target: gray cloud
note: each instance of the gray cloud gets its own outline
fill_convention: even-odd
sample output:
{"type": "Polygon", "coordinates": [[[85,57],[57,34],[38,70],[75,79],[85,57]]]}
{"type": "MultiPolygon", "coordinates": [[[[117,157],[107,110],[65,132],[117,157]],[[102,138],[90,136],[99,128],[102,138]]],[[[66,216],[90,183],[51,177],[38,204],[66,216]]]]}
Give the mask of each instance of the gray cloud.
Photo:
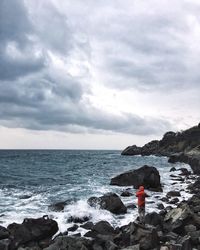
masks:
{"type": "Polygon", "coordinates": [[[128,1],[127,6],[121,1],[112,1],[108,4],[103,1],[96,2],[92,1],[77,1],[74,8],[74,1],[52,3],[36,1],[27,1],[13,0],[3,0],[0,4],[0,117],[2,125],[10,127],[20,127],[39,130],[58,130],[76,132],[93,131],[126,133],[143,135],[160,134],[171,128],[171,124],[162,118],[144,117],[124,112],[117,116],[96,108],[87,100],[87,96],[92,94],[92,86],[97,81],[110,88],[117,89],[128,89],[135,88],[141,90],[149,90],[153,91],[170,89],[174,91],[179,86],[195,86],[199,85],[200,76],[198,68],[199,58],[196,54],[195,48],[190,48],[187,36],[193,27],[188,24],[187,15],[193,13],[193,9],[185,9],[183,5],[175,1],[175,9],[171,13],[171,7],[165,8],[158,4],[157,8],[154,1],[150,1],[152,6],[142,1],[133,1],[128,1]]]}
{"type": "Polygon", "coordinates": [[[40,71],[45,65],[46,59],[43,51],[35,45],[33,41],[29,37],[33,31],[33,27],[30,21],[28,16],[27,11],[22,1],[18,0],[2,0],[0,3],[0,53],[0,80],[14,80],[19,77],[26,75],[30,73],[40,71]]]}

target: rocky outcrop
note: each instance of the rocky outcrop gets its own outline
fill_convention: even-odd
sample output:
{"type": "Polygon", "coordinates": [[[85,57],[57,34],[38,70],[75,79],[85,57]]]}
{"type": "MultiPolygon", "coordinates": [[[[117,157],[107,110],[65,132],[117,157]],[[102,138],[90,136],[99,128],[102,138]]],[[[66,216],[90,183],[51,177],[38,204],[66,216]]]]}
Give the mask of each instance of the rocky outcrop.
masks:
{"type": "Polygon", "coordinates": [[[142,185],[147,189],[157,191],[162,191],[160,180],[160,176],[158,170],[154,167],[153,167],[145,165],[144,166],[136,170],[132,170],[121,174],[111,179],[111,185],[125,186],[129,186],[133,185],[135,187],[133,188],[137,188],[141,185],[142,185]]]}
{"type": "Polygon", "coordinates": [[[194,174],[200,175],[200,147],[199,145],[196,149],[195,147],[195,151],[193,150],[186,153],[174,154],[170,156],[168,162],[172,163],[181,162],[185,163],[190,165],[192,169],[194,174]],[[195,152],[195,154],[193,153],[191,152],[195,152]]]}
{"type": "Polygon", "coordinates": [[[131,146],[129,146],[123,150],[121,154],[124,155],[140,155],[141,153],[141,147],[138,147],[135,145],[131,146]]]}
{"type": "Polygon", "coordinates": [[[159,141],[154,140],[146,144],[142,147],[137,147],[136,145],[127,147],[126,149],[122,151],[121,155],[149,155],[166,156],[170,157],[169,160],[170,163],[178,162],[182,162],[186,163],[190,165],[194,173],[200,175],[200,124],[184,131],[175,133],[175,132],[170,131],[164,134],[163,138],[159,141]]]}
{"type": "Polygon", "coordinates": [[[57,222],[53,220],[48,218],[47,216],[43,216],[42,218],[34,219],[24,219],[24,220],[22,224],[13,223],[8,226],[7,229],[1,227],[0,234],[1,239],[0,240],[0,249],[6,249],[13,250],[23,248],[24,246],[36,248],[34,249],[41,249],[45,246],[47,246],[51,243],[51,239],[54,234],[58,231],[58,226],[57,222]]]}
{"type": "Polygon", "coordinates": [[[90,197],[88,200],[88,204],[91,206],[96,207],[100,207],[101,209],[105,209],[115,214],[123,214],[127,212],[127,208],[126,207],[123,203],[119,197],[119,196],[114,193],[108,193],[100,197],[90,197]]]}

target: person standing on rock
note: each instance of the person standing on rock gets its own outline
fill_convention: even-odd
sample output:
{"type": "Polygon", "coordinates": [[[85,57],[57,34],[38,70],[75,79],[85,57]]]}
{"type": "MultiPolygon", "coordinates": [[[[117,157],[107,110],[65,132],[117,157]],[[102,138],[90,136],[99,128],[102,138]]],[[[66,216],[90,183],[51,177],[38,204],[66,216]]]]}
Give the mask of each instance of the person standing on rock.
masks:
{"type": "Polygon", "coordinates": [[[138,199],[138,207],[139,219],[140,223],[145,224],[145,197],[149,197],[150,196],[146,194],[144,190],[144,186],[140,186],[138,191],[136,192],[136,196],[138,199]]]}

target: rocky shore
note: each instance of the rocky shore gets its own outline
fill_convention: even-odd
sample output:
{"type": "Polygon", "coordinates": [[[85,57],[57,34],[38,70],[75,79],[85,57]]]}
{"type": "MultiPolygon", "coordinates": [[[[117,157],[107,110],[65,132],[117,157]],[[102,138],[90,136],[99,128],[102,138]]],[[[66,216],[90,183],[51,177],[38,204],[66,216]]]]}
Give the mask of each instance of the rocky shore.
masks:
{"type": "MultiPolygon", "coordinates": [[[[147,213],[145,217],[145,225],[141,225],[138,221],[138,218],[128,224],[121,227],[114,227],[106,221],[100,221],[95,224],[91,221],[89,217],[70,217],[68,222],[73,223],[72,227],[68,228],[66,232],[60,234],[57,222],[45,215],[42,218],[34,219],[29,218],[24,220],[22,224],[12,223],[7,228],[0,226],[0,250],[62,250],[133,250],[196,250],[200,249],[200,150],[200,123],[199,125],[185,131],[177,133],[171,132],[167,132],[160,141],[153,141],[141,147],[133,146],[128,147],[121,153],[124,155],[145,155],[168,156],[169,161],[172,165],[170,178],[175,182],[183,183],[187,183],[187,190],[192,196],[187,200],[179,200],[182,191],[173,190],[173,184],[165,197],[161,196],[163,189],[158,170],[155,167],[146,165],[134,170],[129,171],[116,176],[111,179],[110,185],[116,185],[121,187],[132,186],[137,189],[140,185],[144,185],[147,190],[158,193],[157,198],[158,212],[147,213]],[[191,166],[192,172],[185,168],[176,169],[172,164],[176,162],[184,162],[191,166]],[[79,228],[84,228],[86,232],[83,236],[76,231],[79,228]]],[[[98,209],[104,209],[109,211],[117,216],[127,213],[127,209],[137,209],[134,204],[127,206],[123,203],[119,195],[112,193],[107,193],[100,197],[91,197],[87,200],[89,205],[98,209]]],[[[62,211],[67,204],[65,201],[50,205],[48,208],[54,211],[62,211]]],[[[121,193],[122,197],[134,196],[132,189],[128,188],[121,193]]]]}
{"type": "MultiPolygon", "coordinates": [[[[167,193],[166,197],[158,198],[158,205],[160,212],[147,213],[145,219],[145,225],[140,225],[137,219],[124,226],[115,228],[106,221],[100,221],[94,225],[88,217],[83,218],[73,217],[69,220],[74,223],[66,232],[58,234],[58,225],[56,221],[46,216],[36,219],[24,219],[23,224],[12,223],[6,228],[0,226],[0,249],[5,250],[39,250],[43,249],[48,250],[64,249],[75,250],[119,250],[117,249],[128,250],[150,249],[154,250],[158,249],[165,250],[185,250],[200,249],[200,178],[189,171],[183,168],[178,171],[173,166],[170,171],[173,173],[170,178],[175,178],[178,182],[187,181],[188,185],[188,192],[194,195],[190,199],[179,202],[180,192],[174,191],[172,186],[171,191],[167,193]],[[82,236],[75,231],[80,227],[87,230],[86,234],[82,236]],[[162,201],[169,205],[163,206],[162,201]]],[[[123,173],[111,179],[110,185],[126,186],[130,184],[130,177],[133,179],[131,184],[137,188],[141,181],[148,190],[155,190],[162,193],[159,173],[154,167],[145,165],[139,169],[123,173]],[[134,178],[135,174],[139,178],[134,178]]],[[[108,193],[100,197],[92,197],[88,199],[88,204],[99,209],[105,209],[117,215],[127,213],[127,208],[123,203],[118,195],[114,193],[108,193]]],[[[62,210],[67,203],[61,203],[55,204],[50,208],[62,210]]],[[[120,196],[129,196],[134,195],[128,188],[120,196]]],[[[131,209],[137,209],[134,205],[131,209]]]]}

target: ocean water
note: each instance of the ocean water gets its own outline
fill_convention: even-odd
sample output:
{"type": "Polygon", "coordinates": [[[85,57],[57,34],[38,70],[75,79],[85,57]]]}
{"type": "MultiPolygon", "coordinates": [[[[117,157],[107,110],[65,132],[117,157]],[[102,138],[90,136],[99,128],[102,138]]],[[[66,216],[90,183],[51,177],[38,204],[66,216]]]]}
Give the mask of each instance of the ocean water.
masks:
{"type": "MultiPolygon", "coordinates": [[[[168,176],[173,173],[168,172],[173,165],[177,168],[184,167],[191,169],[188,165],[182,163],[172,164],[168,163],[166,157],[160,157],[150,156],[146,157],[136,156],[122,156],[120,151],[88,150],[0,150],[0,225],[6,226],[13,222],[22,223],[24,218],[37,218],[46,214],[57,221],[61,232],[65,231],[74,223],[67,223],[68,217],[73,216],[79,217],[88,216],[93,223],[103,220],[107,220],[114,226],[122,226],[137,218],[137,209],[129,210],[126,215],[113,215],[108,211],[90,207],[87,203],[87,199],[92,196],[100,196],[108,192],[114,192],[120,195],[122,191],[129,187],[118,187],[109,185],[111,178],[125,171],[138,168],[146,164],[156,167],[160,173],[161,179],[163,186],[163,193],[147,192],[151,195],[147,200],[147,204],[146,208],[147,212],[157,211],[158,197],[164,197],[169,190],[181,190],[181,199],[186,199],[191,195],[186,192],[186,184],[175,183],[168,176]],[[54,212],[49,210],[48,206],[57,202],[68,200],[68,203],[63,212],[54,212]]],[[[121,198],[125,205],[132,204],[136,204],[136,197],[134,195],[130,197],[121,198]]],[[[79,228],[78,231],[84,234],[84,229],[79,228]]],[[[133,194],[137,191],[130,187],[133,194]]],[[[166,206],[168,204],[162,203],[166,206]]]]}

